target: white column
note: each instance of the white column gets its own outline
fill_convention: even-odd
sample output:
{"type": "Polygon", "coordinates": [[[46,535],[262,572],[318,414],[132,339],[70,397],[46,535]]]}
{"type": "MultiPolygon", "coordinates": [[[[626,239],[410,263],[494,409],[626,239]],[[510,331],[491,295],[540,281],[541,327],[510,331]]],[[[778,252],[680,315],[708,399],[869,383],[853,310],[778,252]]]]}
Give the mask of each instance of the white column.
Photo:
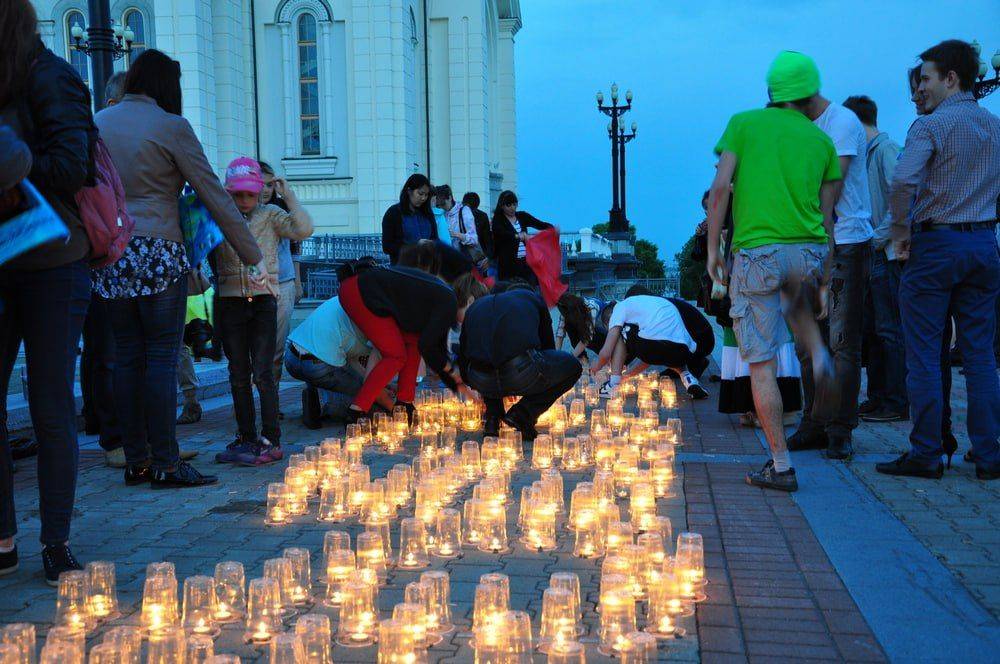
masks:
{"type": "Polygon", "coordinates": [[[334,100],[333,85],[334,77],[332,51],[333,47],[331,34],[332,22],[328,21],[320,21],[322,67],[320,91],[323,96],[323,112],[321,118],[321,122],[323,129],[323,156],[328,157],[333,157],[335,136],[334,131],[334,100]]]}
{"type": "Polygon", "coordinates": [[[51,50],[55,50],[54,36],[55,32],[55,22],[50,20],[46,21],[40,20],[37,25],[39,34],[45,46],[51,50]]]}
{"type": "Polygon", "coordinates": [[[287,22],[278,23],[281,33],[284,79],[283,83],[285,116],[285,149],[284,154],[285,158],[291,158],[300,151],[296,140],[295,123],[297,116],[295,99],[294,95],[297,94],[297,86],[298,76],[296,76],[292,53],[292,44],[291,25],[287,22]]]}
{"type": "Polygon", "coordinates": [[[500,168],[504,177],[504,188],[516,190],[517,186],[516,104],[515,95],[514,36],[521,26],[521,19],[500,19],[497,52],[498,79],[497,84],[498,100],[491,100],[491,103],[499,103],[498,109],[500,149],[500,168]]]}

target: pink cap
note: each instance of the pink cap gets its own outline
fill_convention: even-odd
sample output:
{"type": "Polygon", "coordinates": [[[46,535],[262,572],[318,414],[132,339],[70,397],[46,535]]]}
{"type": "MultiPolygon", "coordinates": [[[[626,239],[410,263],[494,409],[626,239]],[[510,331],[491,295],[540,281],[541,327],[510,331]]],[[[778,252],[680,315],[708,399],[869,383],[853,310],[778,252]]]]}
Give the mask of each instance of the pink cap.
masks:
{"type": "Polygon", "coordinates": [[[248,192],[254,194],[259,194],[264,185],[261,168],[258,162],[248,157],[239,157],[230,162],[226,170],[225,183],[226,190],[230,192],[248,192]]]}

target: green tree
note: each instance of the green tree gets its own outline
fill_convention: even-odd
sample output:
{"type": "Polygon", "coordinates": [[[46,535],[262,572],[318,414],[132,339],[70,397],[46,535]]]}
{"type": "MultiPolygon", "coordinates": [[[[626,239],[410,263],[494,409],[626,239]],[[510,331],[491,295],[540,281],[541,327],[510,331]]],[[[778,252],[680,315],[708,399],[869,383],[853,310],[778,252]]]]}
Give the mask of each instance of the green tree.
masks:
{"type": "Polygon", "coordinates": [[[690,256],[695,246],[696,239],[693,235],[675,256],[675,260],[679,271],[679,285],[680,297],[689,301],[697,298],[701,285],[701,277],[705,272],[706,267],[704,261],[696,261],[690,256]]]}
{"type": "MultiPolygon", "coordinates": [[[[665,278],[665,263],[658,257],[658,247],[648,240],[638,239],[636,229],[633,224],[629,224],[628,231],[635,250],[635,256],[639,264],[637,276],[641,278],[665,278]]],[[[593,233],[606,236],[609,231],[609,223],[599,223],[592,227],[593,233]]]]}

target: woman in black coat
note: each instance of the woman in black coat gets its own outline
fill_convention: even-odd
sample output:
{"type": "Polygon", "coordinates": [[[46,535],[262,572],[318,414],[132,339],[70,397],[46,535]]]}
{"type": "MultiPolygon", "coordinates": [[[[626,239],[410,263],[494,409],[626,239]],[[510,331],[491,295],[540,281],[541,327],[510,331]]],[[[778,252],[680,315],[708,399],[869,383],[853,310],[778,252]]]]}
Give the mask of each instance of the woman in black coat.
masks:
{"type": "Polygon", "coordinates": [[[385,213],[382,222],[382,242],[383,252],[389,256],[391,265],[397,263],[400,249],[405,245],[415,244],[421,240],[434,240],[436,243],[439,239],[435,219],[430,206],[431,184],[425,175],[417,173],[410,176],[406,181],[400,193],[399,202],[389,207],[385,213]]]}
{"type": "Polygon", "coordinates": [[[500,280],[509,280],[518,276],[532,284],[537,284],[537,278],[525,261],[525,243],[528,239],[527,228],[534,228],[540,230],[554,228],[551,224],[541,221],[526,212],[517,210],[518,199],[513,191],[507,190],[500,194],[493,216],[492,228],[494,251],[500,280]]]}

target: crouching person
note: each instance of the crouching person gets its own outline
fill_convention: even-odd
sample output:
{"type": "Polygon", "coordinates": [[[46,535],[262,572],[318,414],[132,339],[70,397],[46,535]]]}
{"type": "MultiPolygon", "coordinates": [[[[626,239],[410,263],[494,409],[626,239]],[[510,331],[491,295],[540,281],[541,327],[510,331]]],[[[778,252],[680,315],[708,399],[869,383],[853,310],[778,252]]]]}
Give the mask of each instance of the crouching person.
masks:
{"type": "MultiPolygon", "coordinates": [[[[345,311],[338,297],[333,297],[322,304],[290,333],[284,356],[285,367],[289,374],[305,383],[302,393],[302,411],[303,425],[311,430],[320,428],[323,416],[338,421],[346,420],[350,406],[370,371],[379,361],[378,353],[345,311]]],[[[394,395],[384,388],[376,398],[376,404],[391,412],[394,404],[394,395]]]]}
{"type": "Polygon", "coordinates": [[[582,373],[581,363],[570,353],[555,350],[551,318],[542,298],[527,286],[514,285],[505,291],[484,296],[471,304],[466,312],[460,335],[459,366],[465,381],[482,395],[485,407],[484,432],[486,436],[497,435],[501,421],[521,432],[524,441],[533,440],[536,436],[535,424],[540,416],[563,394],[573,387],[582,373]],[[520,400],[505,413],[502,399],[507,396],[521,396],[520,400]]]}

